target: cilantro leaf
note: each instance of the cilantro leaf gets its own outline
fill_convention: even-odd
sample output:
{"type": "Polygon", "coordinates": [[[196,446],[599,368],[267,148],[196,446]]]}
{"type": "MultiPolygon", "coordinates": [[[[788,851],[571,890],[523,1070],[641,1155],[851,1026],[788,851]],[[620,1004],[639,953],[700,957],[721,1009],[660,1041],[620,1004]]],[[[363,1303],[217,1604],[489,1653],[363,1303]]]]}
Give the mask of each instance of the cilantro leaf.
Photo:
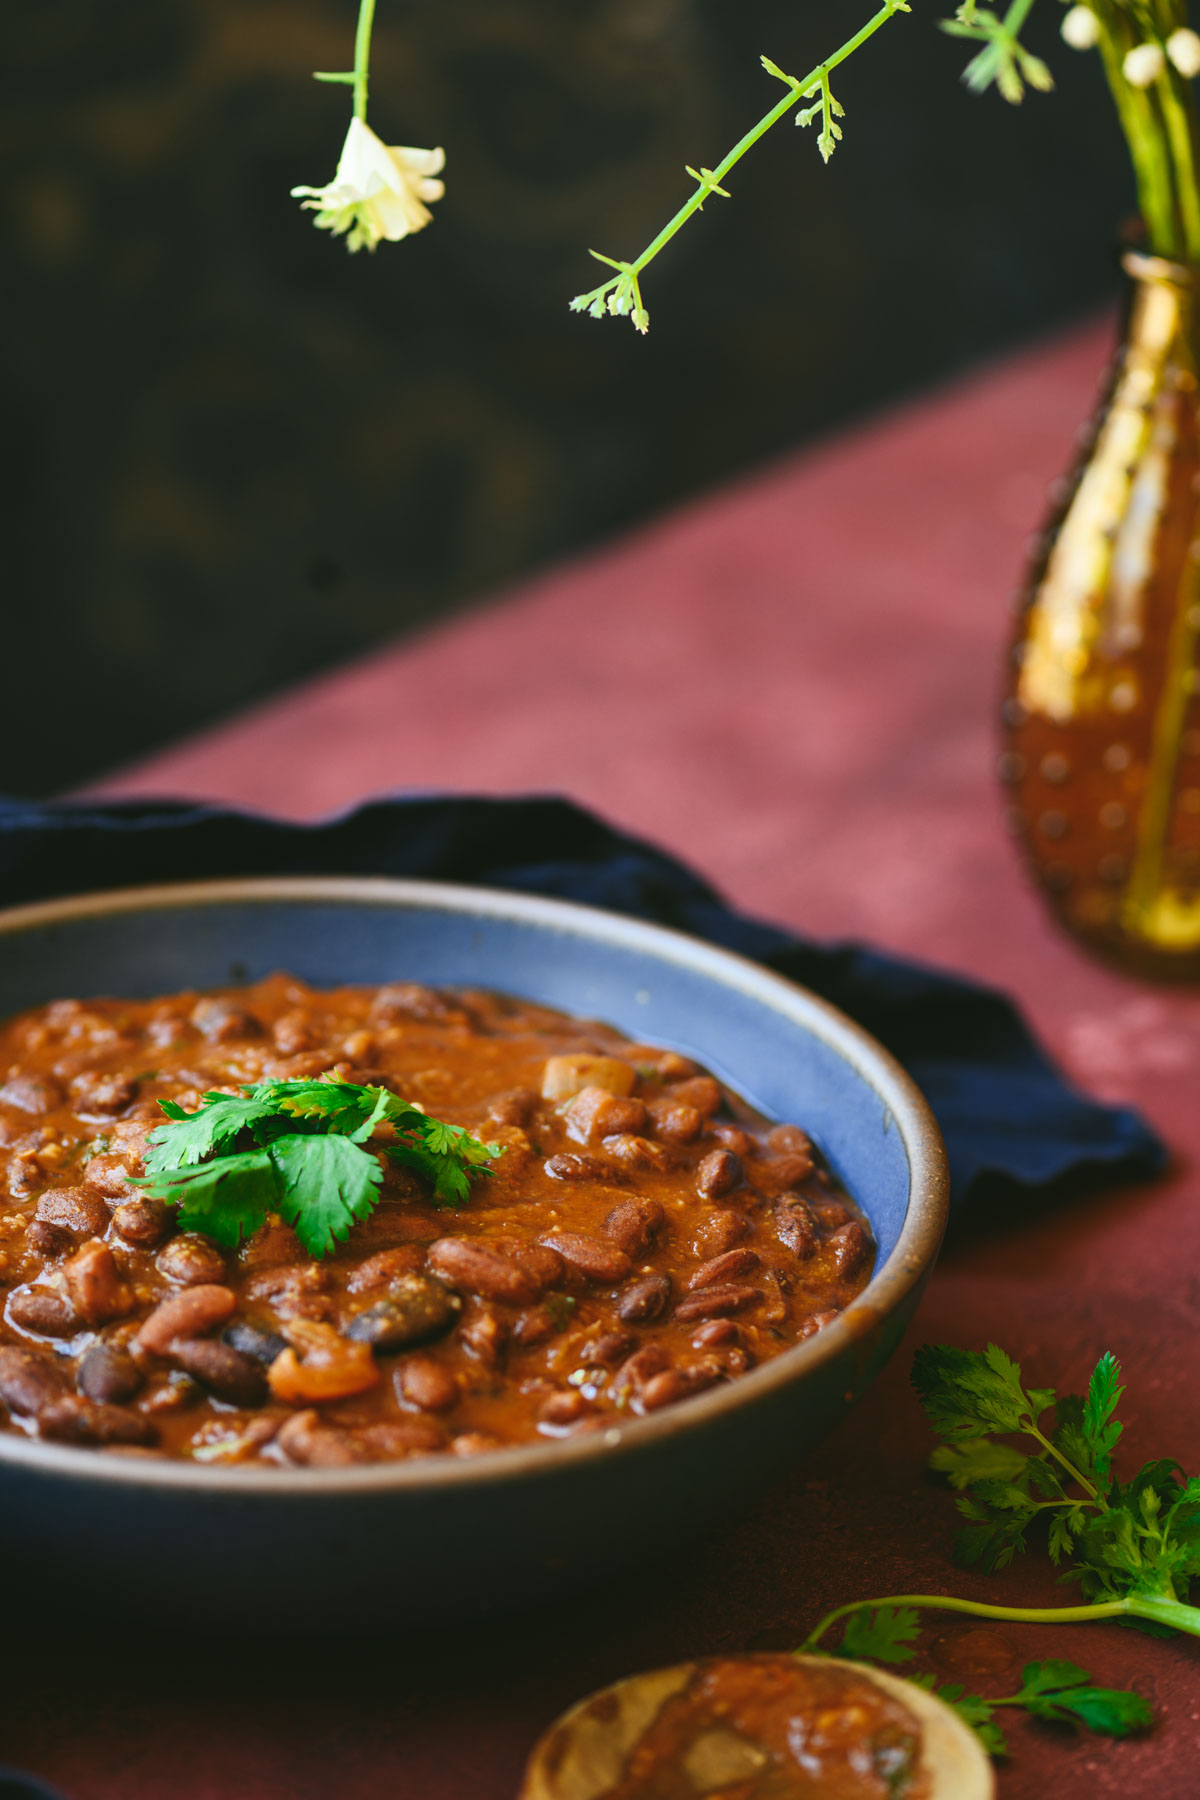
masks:
{"type": "Polygon", "coordinates": [[[949,1441],[975,1440],[991,1432],[1017,1432],[1036,1420],[1054,1402],[1054,1390],[1023,1389],[1020,1368],[992,1343],[984,1353],[965,1351],[946,1346],[923,1346],[915,1355],[912,1379],[925,1412],[939,1434],[949,1441]]]}
{"type": "Polygon", "coordinates": [[[272,1102],[255,1089],[250,1089],[242,1096],[232,1096],[211,1091],[205,1094],[198,1110],[190,1114],[173,1101],[160,1101],[159,1106],[170,1122],[155,1128],[148,1136],[145,1164],[148,1175],[158,1175],[200,1163],[208,1157],[231,1146],[242,1132],[265,1118],[274,1110],[272,1102]]]}
{"type": "Polygon", "coordinates": [[[138,1182],[153,1196],[178,1205],[181,1228],[204,1233],[232,1250],[263,1224],[267,1214],[278,1205],[279,1183],[270,1155],[262,1149],[246,1153],[224,1156],[197,1166],[178,1169],[138,1182]]]}
{"type": "Polygon", "coordinates": [[[946,1474],[951,1486],[960,1491],[984,1480],[1014,1481],[1024,1472],[1029,1459],[1011,1447],[983,1438],[965,1440],[937,1447],[930,1456],[929,1467],[946,1474]]]}
{"type": "Polygon", "coordinates": [[[884,1605],[874,1608],[864,1608],[849,1615],[838,1654],[861,1660],[871,1660],[895,1664],[911,1661],[915,1654],[910,1644],[920,1633],[919,1615],[914,1608],[884,1605]]]}
{"type": "Polygon", "coordinates": [[[917,1685],[949,1705],[975,1733],[990,1756],[996,1757],[1008,1754],[1008,1744],[1003,1732],[994,1722],[994,1708],[992,1703],[975,1694],[965,1692],[962,1683],[940,1683],[932,1673],[921,1673],[908,1677],[917,1685]]]}
{"type": "Polygon", "coordinates": [[[347,1236],[352,1226],[366,1218],[377,1203],[382,1171],[377,1158],[343,1135],[332,1133],[325,1135],[289,1134],[273,1139],[268,1154],[282,1188],[278,1209],[286,1221],[293,1225],[302,1244],[315,1259],[323,1256],[347,1236]]]}
{"type": "Polygon", "coordinates": [[[1022,1672],[1022,1686],[1018,1694],[1000,1704],[1020,1705],[1034,1717],[1060,1722],[1081,1723],[1092,1731],[1113,1736],[1125,1736],[1148,1727],[1154,1721],[1151,1708],[1143,1696],[1131,1690],[1095,1687],[1088,1672],[1067,1661],[1048,1660],[1027,1664],[1022,1672]]]}
{"type": "Polygon", "coordinates": [[[1125,1390],[1119,1386],[1120,1365],[1110,1352],[1105,1352],[1096,1364],[1084,1403],[1082,1427],[1084,1436],[1091,1450],[1091,1467],[1101,1481],[1108,1476],[1111,1466],[1111,1456],[1124,1427],[1113,1417],[1125,1390]]]}

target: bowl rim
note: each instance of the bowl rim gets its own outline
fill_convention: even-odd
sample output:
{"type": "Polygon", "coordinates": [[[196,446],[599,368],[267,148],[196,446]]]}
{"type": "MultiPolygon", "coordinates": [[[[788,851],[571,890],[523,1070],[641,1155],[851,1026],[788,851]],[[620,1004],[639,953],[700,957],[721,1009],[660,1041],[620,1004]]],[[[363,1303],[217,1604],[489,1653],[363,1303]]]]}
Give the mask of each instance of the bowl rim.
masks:
{"type": "Polygon", "coordinates": [[[909,1165],[909,1201],[896,1245],[866,1287],[831,1325],[733,1381],[653,1413],[578,1437],[507,1447],[464,1459],[446,1455],[328,1469],[274,1468],[269,1465],[196,1465],[191,1459],[157,1459],[43,1442],[16,1431],[0,1431],[0,1463],[122,1487],[163,1489],[244,1501],[255,1495],[301,1502],[325,1495],[416,1490],[434,1492],[482,1483],[502,1485],[542,1473],[549,1478],[602,1457],[650,1451],[664,1440],[690,1434],[737,1407],[750,1406],[837,1358],[866,1338],[924,1282],[940,1247],[948,1214],[949,1182],[944,1145],[928,1103],[908,1073],[864,1028],[810,990],[750,959],[679,930],[578,902],[469,884],[399,877],[286,876],[217,878],[104,890],[0,909],[0,943],[22,932],[93,917],[206,905],[328,902],[465,913],[504,919],[635,949],[700,973],[772,1007],[821,1039],[875,1089],[900,1134],[909,1165]]]}

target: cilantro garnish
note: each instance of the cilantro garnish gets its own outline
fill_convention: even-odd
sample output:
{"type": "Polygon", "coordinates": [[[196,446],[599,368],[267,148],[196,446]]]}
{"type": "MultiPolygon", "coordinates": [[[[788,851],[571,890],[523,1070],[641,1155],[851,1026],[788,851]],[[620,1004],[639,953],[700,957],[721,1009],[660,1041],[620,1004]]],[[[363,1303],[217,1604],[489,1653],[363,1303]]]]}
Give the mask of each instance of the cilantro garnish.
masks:
{"type": "Polygon", "coordinates": [[[438,1204],[457,1206],[468,1200],[471,1180],[504,1146],[481,1142],[464,1129],[427,1116],[422,1109],[386,1089],[320,1080],[266,1081],[244,1087],[238,1096],[209,1091],[191,1114],[172,1101],[158,1102],[169,1121],[149,1134],[145,1177],[135,1180],[149,1195],[177,1205],[182,1227],[199,1230],[231,1248],[253,1233],[272,1210],[281,1214],[313,1257],[326,1256],[377,1204],[383,1172],[376,1153],[364,1147],[381,1124],[392,1127],[393,1138],[379,1146],[383,1153],[429,1180],[438,1204]]]}
{"type": "MultiPolygon", "coordinates": [[[[932,1453],[930,1465],[947,1476],[965,1522],[955,1539],[957,1560],[994,1573],[1027,1549],[1029,1533],[1046,1525],[1045,1548],[1052,1562],[1068,1564],[1061,1580],[1078,1583],[1085,1603],[1051,1608],[1012,1607],[930,1594],[899,1595],[841,1606],[822,1619],[801,1648],[810,1652],[836,1621],[846,1622],[836,1655],[900,1665],[912,1661],[922,1610],[944,1610],[991,1619],[1038,1624],[1113,1619],[1165,1636],[1177,1630],[1200,1637],[1200,1608],[1189,1603],[1191,1583],[1200,1576],[1200,1479],[1188,1477],[1172,1458],[1148,1462],[1126,1483],[1113,1474],[1113,1457],[1124,1429],[1115,1415],[1121,1400],[1120,1366],[1110,1352],[1100,1356],[1083,1397],[1025,1386],[1020,1367],[994,1344],[982,1352],[927,1345],[916,1354],[912,1377],[925,1412],[943,1442],[932,1453]]],[[[992,1716],[1000,1707],[1017,1707],[1040,1719],[1078,1724],[1099,1733],[1120,1737],[1149,1727],[1153,1716],[1147,1701],[1133,1690],[1097,1688],[1086,1671],[1067,1661],[1027,1663],[1017,1692],[989,1700],[922,1673],[909,1677],[953,1706],[994,1754],[1004,1754],[1004,1739],[992,1716]]]]}

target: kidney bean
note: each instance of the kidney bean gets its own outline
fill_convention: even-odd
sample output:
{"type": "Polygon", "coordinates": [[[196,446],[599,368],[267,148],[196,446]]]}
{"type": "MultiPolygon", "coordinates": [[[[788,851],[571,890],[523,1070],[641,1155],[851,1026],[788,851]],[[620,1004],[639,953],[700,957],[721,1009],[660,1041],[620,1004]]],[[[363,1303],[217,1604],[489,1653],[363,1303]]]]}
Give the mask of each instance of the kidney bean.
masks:
{"type": "Polygon", "coordinates": [[[474,1431],[461,1434],[451,1440],[449,1448],[453,1454],[462,1457],[484,1454],[503,1447],[502,1440],[491,1433],[483,1431],[474,1431]]]}
{"type": "Polygon", "coordinates": [[[65,1396],[67,1389],[67,1376],[65,1368],[47,1353],[10,1345],[0,1345],[0,1398],[12,1413],[37,1417],[65,1396]]]}
{"type": "Polygon", "coordinates": [[[236,1320],[224,1328],[221,1334],[222,1341],[243,1355],[251,1358],[262,1365],[268,1365],[287,1347],[286,1341],[281,1335],[264,1331],[246,1322],[236,1320]]]}
{"type": "Polygon", "coordinates": [[[590,1155],[580,1153],[564,1152],[548,1158],[544,1164],[545,1173],[554,1179],[562,1181],[594,1181],[619,1184],[627,1179],[623,1170],[614,1167],[611,1163],[590,1155]]]}
{"type": "Polygon", "coordinates": [[[133,1398],[143,1384],[143,1374],[128,1351],[114,1345],[99,1343],[92,1346],[80,1359],[76,1373],[77,1384],[81,1393],[87,1398],[98,1403],[123,1403],[133,1398]]]}
{"type": "Polygon", "coordinates": [[[713,1077],[706,1075],[697,1075],[672,1087],[671,1098],[674,1103],[688,1105],[694,1108],[705,1117],[711,1117],[719,1111],[723,1103],[723,1097],[719,1084],[713,1077]]]}
{"type": "Polygon", "coordinates": [[[152,1421],[143,1414],[115,1404],[97,1404],[79,1396],[68,1395],[48,1408],[37,1418],[40,1436],[60,1442],[93,1445],[131,1446],[148,1446],[157,1442],[157,1430],[152,1421]]]}
{"type": "Polygon", "coordinates": [[[315,1041],[312,1024],[308,1015],[300,1008],[279,1016],[272,1028],[272,1036],[276,1049],[284,1056],[297,1055],[312,1049],[315,1041]]]}
{"type": "Polygon", "coordinates": [[[552,1427],[564,1427],[575,1423],[586,1415],[591,1409],[585,1397],[574,1388],[550,1394],[538,1409],[538,1419],[541,1424],[552,1427]]]}
{"type": "Polygon", "coordinates": [[[17,1329],[48,1337],[61,1338],[73,1336],[80,1328],[81,1321],[73,1305],[63,1294],[49,1289],[31,1288],[19,1288],[10,1293],[5,1309],[6,1320],[17,1329]]]}
{"type": "Polygon", "coordinates": [[[424,1250],[416,1243],[377,1252],[351,1271],[346,1283],[347,1292],[354,1294],[384,1287],[395,1278],[416,1273],[424,1262],[424,1250]]]}
{"type": "Polygon", "coordinates": [[[770,1128],[766,1135],[766,1142],[773,1151],[786,1154],[802,1154],[811,1156],[813,1147],[811,1140],[803,1130],[793,1124],[781,1123],[770,1128]]]}
{"type": "Polygon", "coordinates": [[[699,1290],[686,1296],[676,1304],[673,1317],[682,1322],[698,1319],[721,1317],[761,1304],[762,1294],[758,1289],[744,1285],[729,1283],[699,1290]]]}
{"type": "MultiPolygon", "coordinates": [[[[660,1052],[649,1050],[645,1059],[653,1061],[660,1079],[670,1083],[679,1082],[699,1075],[701,1071],[698,1064],[684,1055],[671,1051],[660,1052]]],[[[638,1061],[644,1060],[639,1054],[638,1061]]]]}
{"type": "Polygon", "coordinates": [[[755,1166],[753,1179],[755,1187],[761,1192],[769,1196],[782,1194],[806,1180],[813,1172],[812,1158],[806,1155],[785,1155],[759,1161],[755,1166]]]}
{"type": "Polygon", "coordinates": [[[487,1104],[487,1118],[496,1125],[523,1127],[529,1123],[538,1103],[538,1096],[532,1089],[518,1088],[497,1096],[487,1104]]]}
{"type": "Polygon", "coordinates": [[[773,1210],[774,1227],[777,1238],[801,1260],[809,1260],[815,1252],[818,1244],[818,1236],[810,1207],[801,1196],[786,1194],[777,1201],[773,1210]]]}
{"type": "Polygon", "coordinates": [[[541,1242],[553,1249],[573,1268],[590,1280],[601,1282],[619,1281],[629,1274],[632,1267],[631,1259],[623,1250],[584,1233],[567,1231],[557,1231],[543,1236],[541,1242]]]}
{"type": "Polygon", "coordinates": [[[452,997],[415,982],[389,983],[379,990],[371,1005],[370,1016],[372,1024],[391,1024],[400,1021],[412,1021],[425,1024],[465,1024],[469,1022],[469,1012],[452,997]]]}
{"type": "Polygon", "coordinates": [[[170,1281],[184,1286],[207,1285],[221,1282],[226,1272],[227,1261],[226,1254],[209,1238],[197,1232],[184,1232],[177,1236],[160,1251],[156,1259],[156,1269],[170,1281]]]}
{"type": "Polygon", "coordinates": [[[35,1219],[29,1226],[26,1236],[26,1246],[32,1252],[46,1259],[57,1259],[75,1248],[75,1236],[63,1226],[35,1219]]]}
{"type": "Polygon", "coordinates": [[[0,1088],[0,1102],[32,1115],[43,1115],[63,1104],[66,1096],[60,1084],[48,1076],[42,1077],[18,1076],[7,1081],[0,1088]]]}
{"type": "Polygon", "coordinates": [[[637,1346],[637,1337],[631,1332],[609,1331],[589,1340],[579,1349],[580,1360],[583,1365],[596,1365],[604,1367],[613,1367],[634,1351],[637,1346]]]}
{"type": "Polygon", "coordinates": [[[669,1278],[661,1274],[650,1274],[634,1281],[623,1288],[617,1297],[616,1312],[625,1323],[648,1323],[660,1317],[665,1311],[670,1299],[671,1285],[669,1278]]]}
{"type": "Polygon", "coordinates": [[[111,1119],[124,1112],[137,1098],[138,1086],[134,1079],[120,1075],[89,1072],[76,1077],[70,1084],[73,1104],[80,1117],[87,1119],[111,1119]]]}
{"type": "Polygon", "coordinates": [[[852,1220],[836,1230],[826,1241],[826,1248],[831,1254],[833,1266],[839,1275],[844,1278],[851,1276],[859,1269],[871,1250],[871,1241],[864,1226],[858,1220],[852,1220]]]}
{"type": "Polygon", "coordinates": [[[367,1460],[387,1460],[413,1455],[431,1454],[445,1448],[445,1433],[433,1419],[411,1416],[406,1418],[383,1421],[357,1430],[353,1434],[354,1443],[361,1447],[367,1460]]]}
{"type": "Polygon", "coordinates": [[[190,1017],[192,1025],[210,1042],[223,1043],[260,1034],[261,1028],[259,1021],[243,1009],[220,997],[202,999],[193,1007],[190,1017]]]}
{"type": "Polygon", "coordinates": [[[605,1218],[602,1228],[605,1235],[629,1256],[637,1255],[646,1248],[665,1222],[665,1214],[660,1202],[647,1198],[637,1198],[620,1202],[605,1218]]]}
{"type": "Polygon", "coordinates": [[[732,1318],[725,1317],[712,1320],[698,1327],[691,1339],[692,1348],[707,1350],[737,1344],[741,1341],[741,1328],[732,1318]]]}
{"type": "Polygon", "coordinates": [[[233,1290],[223,1285],[212,1284],[188,1287],[164,1300],[141,1326],[136,1338],[143,1348],[155,1354],[165,1354],[176,1338],[191,1339],[225,1323],[235,1311],[237,1300],[233,1290]]]}
{"type": "Polygon", "coordinates": [[[500,1237],[487,1240],[489,1244],[510,1258],[529,1273],[542,1289],[558,1286],[564,1279],[565,1269],[562,1257],[548,1245],[510,1237],[500,1237]]]}
{"type": "Polygon", "coordinates": [[[267,1379],[261,1364],[220,1339],[207,1338],[181,1339],[172,1341],[169,1352],[171,1360],[220,1399],[237,1406],[249,1408],[261,1404],[267,1396],[267,1379]]]}
{"type": "Polygon", "coordinates": [[[112,1214],[112,1224],[124,1242],[141,1249],[151,1249],[159,1245],[172,1227],[172,1219],[166,1205],[160,1200],[140,1196],[117,1207],[112,1214]]]}
{"type": "Polygon", "coordinates": [[[720,1254],[732,1248],[751,1231],[750,1220],[743,1214],[733,1209],[714,1209],[702,1223],[693,1238],[691,1248],[695,1255],[704,1258],[720,1254]]]}
{"type": "Polygon", "coordinates": [[[335,1467],[351,1465],[358,1460],[348,1432],[322,1423],[318,1412],[310,1408],[299,1412],[287,1419],[276,1434],[274,1441],[290,1462],[309,1467],[335,1467]]]}
{"type": "Polygon", "coordinates": [[[720,1146],[728,1150],[738,1157],[750,1156],[756,1148],[754,1141],[747,1132],[735,1124],[718,1123],[711,1125],[708,1136],[716,1139],[720,1146]]]}
{"type": "Polygon", "coordinates": [[[434,1358],[420,1354],[407,1357],[396,1369],[395,1382],[398,1397],[421,1410],[437,1412],[448,1410],[457,1403],[459,1396],[458,1383],[452,1371],[434,1358]]]}
{"type": "Polygon", "coordinates": [[[491,1367],[499,1365],[509,1334],[509,1326],[486,1301],[475,1300],[466,1308],[457,1336],[464,1347],[473,1357],[491,1367]]]}
{"type": "Polygon", "coordinates": [[[126,1161],[123,1155],[115,1153],[93,1155],[88,1161],[83,1172],[83,1180],[87,1187],[108,1199],[131,1198],[126,1161]]]}
{"type": "Polygon", "coordinates": [[[657,1136],[679,1144],[692,1142],[700,1133],[704,1120],[698,1109],[671,1097],[649,1102],[647,1108],[652,1128],[657,1136]]]}
{"type": "Polygon", "coordinates": [[[803,1341],[822,1330],[836,1319],[840,1315],[837,1308],[822,1311],[811,1315],[800,1323],[796,1331],[796,1342],[803,1341]]]}
{"type": "Polygon", "coordinates": [[[98,1239],[92,1239],[63,1264],[62,1272],[71,1301],[80,1317],[88,1324],[95,1325],[130,1312],[136,1303],[132,1289],[122,1279],[111,1249],[98,1239]]]}
{"type": "Polygon", "coordinates": [[[728,1251],[710,1259],[693,1272],[688,1281],[688,1287],[693,1290],[706,1288],[749,1273],[760,1265],[761,1260],[757,1252],[745,1245],[728,1251]]]}
{"type": "Polygon", "coordinates": [[[441,1335],[451,1327],[461,1310],[461,1300],[440,1282],[423,1275],[408,1274],[396,1278],[389,1286],[387,1297],[351,1318],[344,1326],[345,1335],[352,1340],[365,1342],[382,1352],[399,1350],[441,1335]]]}
{"type": "MultiPolygon", "coordinates": [[[[627,1134],[606,1136],[602,1141],[602,1147],[606,1154],[622,1166],[620,1179],[625,1180],[624,1169],[647,1169],[666,1170],[670,1165],[670,1158],[661,1146],[644,1137],[627,1134]]],[[[616,1172],[606,1166],[600,1178],[611,1183],[616,1172]]]]}
{"type": "Polygon", "coordinates": [[[38,1199],[35,1215],[36,1220],[59,1225],[69,1231],[97,1237],[106,1229],[109,1217],[108,1208],[99,1196],[80,1186],[47,1190],[38,1199]]]}
{"type": "Polygon", "coordinates": [[[527,1270],[480,1239],[444,1237],[431,1244],[427,1253],[427,1265],[432,1272],[455,1287],[485,1298],[521,1306],[532,1304],[541,1296],[541,1285],[527,1270]]]}
{"type": "Polygon", "coordinates": [[[268,1299],[278,1319],[325,1321],[333,1308],[330,1293],[332,1278],[329,1270],[316,1263],[303,1263],[266,1270],[250,1279],[245,1286],[245,1296],[251,1300],[268,1299]]]}
{"type": "Polygon", "coordinates": [[[638,1391],[651,1379],[670,1366],[670,1358],[659,1344],[649,1344],[636,1351],[617,1368],[610,1383],[610,1392],[615,1396],[638,1391]]]}
{"type": "Polygon", "coordinates": [[[737,1187],[742,1180],[743,1172],[741,1161],[732,1151],[719,1149],[710,1152],[702,1158],[696,1169],[695,1183],[697,1191],[703,1198],[710,1199],[722,1196],[737,1187]]]}
{"type": "Polygon", "coordinates": [[[547,1306],[539,1305],[521,1312],[513,1323],[511,1336],[514,1342],[523,1347],[534,1346],[551,1338],[562,1328],[547,1306]]]}
{"type": "Polygon", "coordinates": [[[854,1215],[849,1207],[840,1202],[823,1200],[810,1203],[814,1216],[827,1231],[831,1231],[853,1219],[854,1215]]]}
{"type": "Polygon", "coordinates": [[[646,1108],[639,1099],[615,1095],[602,1087],[590,1086],[581,1090],[570,1103],[566,1115],[566,1128],[569,1136],[583,1143],[615,1134],[637,1134],[645,1124],[646,1108]]]}
{"type": "Polygon", "coordinates": [[[587,1087],[597,1087],[619,1097],[632,1094],[638,1075],[631,1064],[621,1059],[583,1052],[553,1056],[544,1065],[541,1093],[544,1099],[555,1101],[570,1099],[587,1087]]]}

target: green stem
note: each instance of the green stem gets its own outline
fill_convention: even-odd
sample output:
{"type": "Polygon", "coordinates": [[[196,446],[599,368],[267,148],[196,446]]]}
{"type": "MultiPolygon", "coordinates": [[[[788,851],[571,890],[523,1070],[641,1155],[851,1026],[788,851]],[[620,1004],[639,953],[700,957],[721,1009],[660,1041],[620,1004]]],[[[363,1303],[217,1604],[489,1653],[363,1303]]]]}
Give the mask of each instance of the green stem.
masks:
{"type": "Polygon", "coordinates": [[[1098,0],[1094,7],[1101,25],[1099,46],[1106,76],[1134,168],[1140,209],[1152,251],[1171,258],[1182,255],[1168,156],[1149,91],[1132,87],[1123,76],[1123,61],[1128,50],[1141,40],[1131,29],[1127,15],[1110,0],[1098,0]]]}
{"type": "Polygon", "coordinates": [[[1200,193],[1197,189],[1194,126],[1189,90],[1183,86],[1181,78],[1169,67],[1158,83],[1158,98],[1166,129],[1173,167],[1175,199],[1177,204],[1182,254],[1191,262],[1200,261],[1200,193]]]}
{"type": "Polygon", "coordinates": [[[375,0],[360,0],[359,12],[355,43],[354,86],[354,116],[365,122],[367,112],[369,59],[375,7],[375,0]]]}
{"type": "Polygon", "coordinates": [[[1051,1456],[1055,1458],[1072,1479],[1086,1492],[1091,1500],[1103,1511],[1108,1511],[1106,1502],[1092,1483],[1087,1480],[1082,1474],[1056,1447],[1048,1438],[1044,1436],[1031,1420],[1024,1428],[1026,1432],[1037,1440],[1051,1456]]]}
{"type": "Polygon", "coordinates": [[[923,1610],[942,1610],[973,1616],[1019,1623],[1061,1624],[1093,1621],[1122,1616],[1143,1618],[1200,1637],[1200,1609],[1172,1599],[1161,1599],[1132,1595],[1109,1601],[1075,1606],[1048,1608],[1027,1608],[991,1605],[948,1596],[907,1594],[851,1603],[835,1609],[823,1618],[801,1646],[803,1652],[810,1652],[836,1621],[865,1610],[905,1606],[923,1610]]]}

